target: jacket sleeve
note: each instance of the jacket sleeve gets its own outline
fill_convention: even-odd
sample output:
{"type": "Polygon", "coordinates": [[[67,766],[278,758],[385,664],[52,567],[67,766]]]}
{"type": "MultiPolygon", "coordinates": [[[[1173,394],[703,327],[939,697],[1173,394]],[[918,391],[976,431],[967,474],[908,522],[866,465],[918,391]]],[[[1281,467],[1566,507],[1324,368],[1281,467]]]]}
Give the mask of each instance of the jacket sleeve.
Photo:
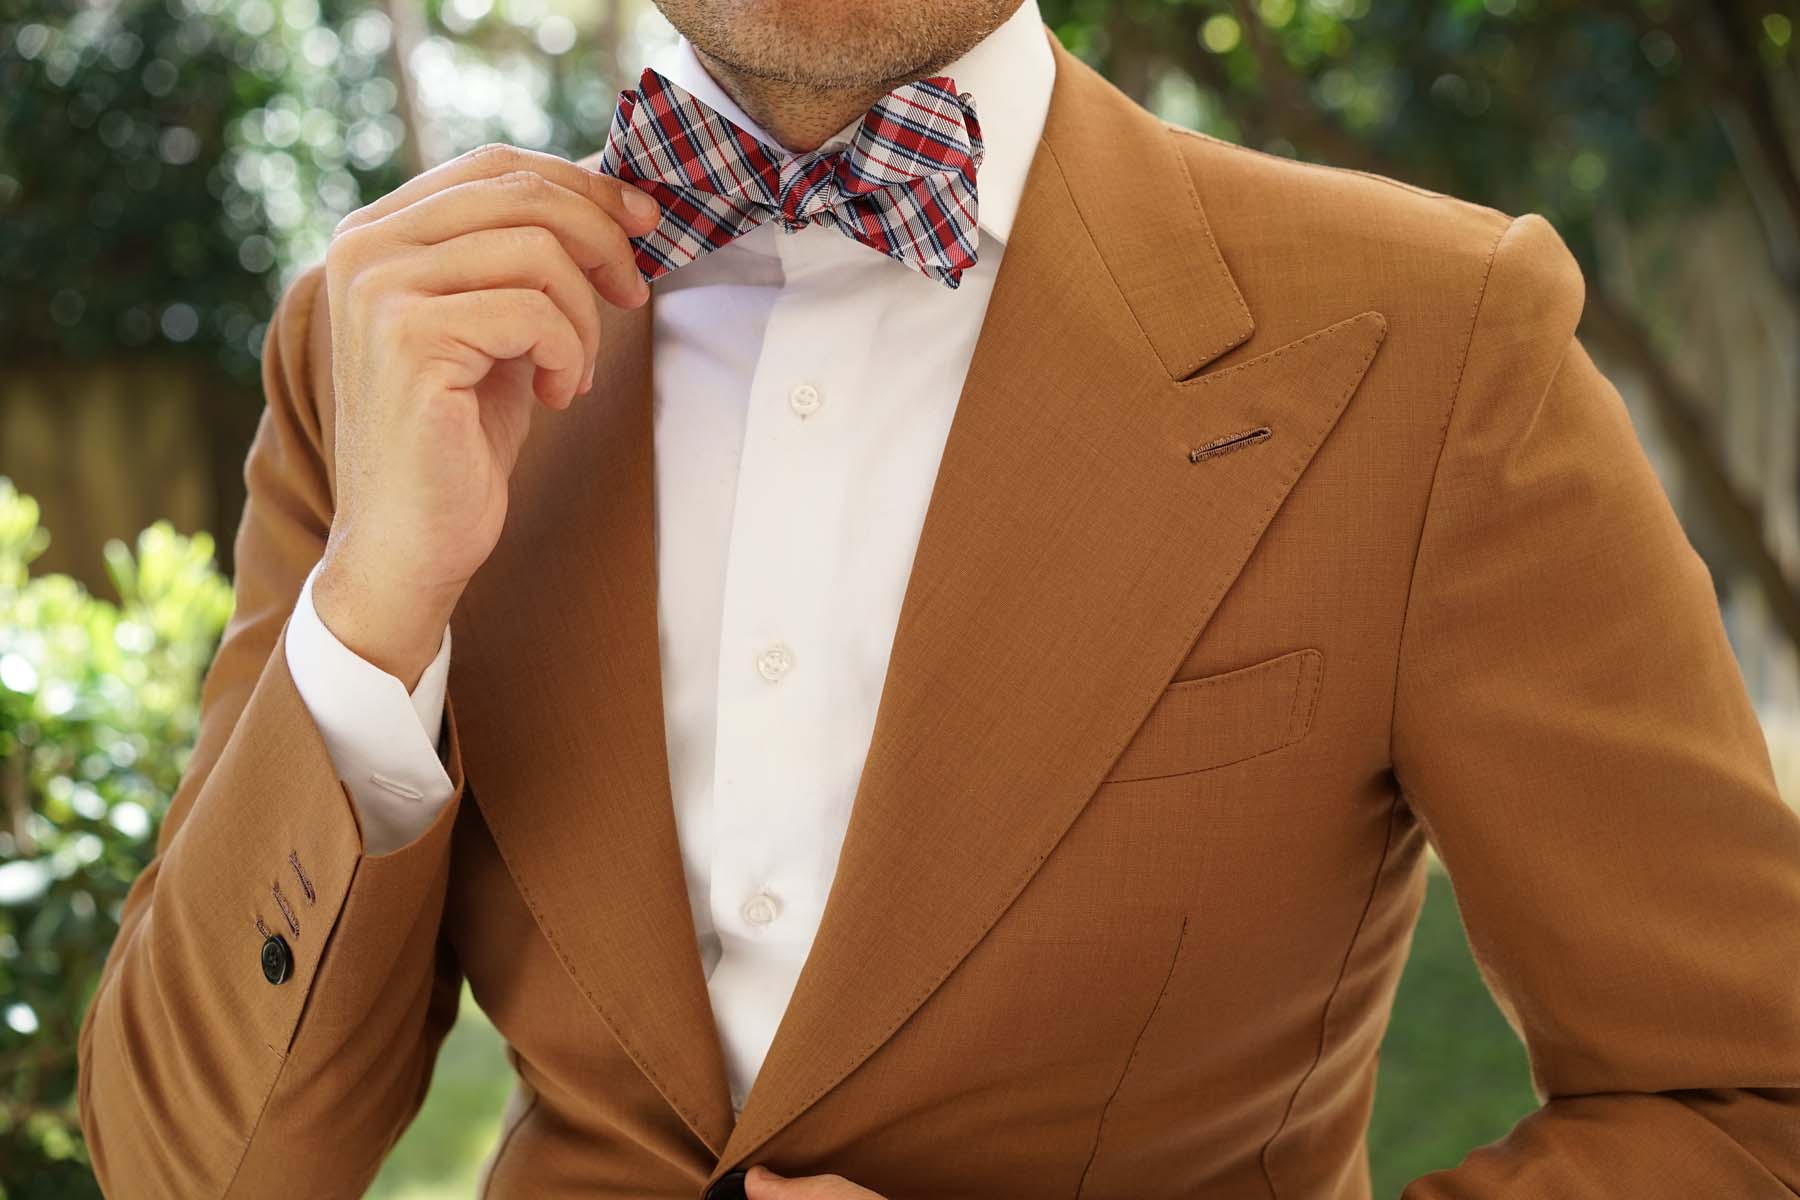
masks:
{"type": "Polygon", "coordinates": [[[1722,623],[1708,571],[1686,538],[1634,433],[1624,403],[1573,335],[1585,296],[1578,266],[1544,218],[1527,214],[1505,230],[1492,261],[1428,504],[1404,627],[1393,726],[1393,764],[1402,792],[1444,861],[1482,977],[1527,1048],[1539,1107],[1503,1138],[1406,1187],[1404,1200],[1770,1198],[1800,1194],[1800,820],[1778,795],[1766,745],[1722,623]]]}
{"type": "Polygon", "coordinates": [[[358,1196],[422,1101],[439,1045],[455,1017],[462,975],[438,933],[462,778],[453,713],[446,714],[442,753],[455,793],[419,837],[383,855],[366,855],[356,813],[285,665],[285,625],[302,582],[323,548],[331,513],[328,341],[319,268],[301,276],[282,298],[265,343],[263,380],[267,403],[244,469],[249,497],[236,542],[236,608],[204,685],[198,742],[158,835],[157,853],[124,900],[119,933],[79,1032],[80,1120],[99,1182],[109,1197],[358,1196]],[[262,951],[269,934],[286,940],[292,965],[280,983],[265,977],[262,951]]]}

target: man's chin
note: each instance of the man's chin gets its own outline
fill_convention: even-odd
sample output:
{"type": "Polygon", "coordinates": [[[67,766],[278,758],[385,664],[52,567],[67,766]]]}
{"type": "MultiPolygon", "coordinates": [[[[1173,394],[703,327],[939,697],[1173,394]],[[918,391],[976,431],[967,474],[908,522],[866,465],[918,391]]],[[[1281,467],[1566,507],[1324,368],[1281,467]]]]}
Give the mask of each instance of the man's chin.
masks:
{"type": "Polygon", "coordinates": [[[971,18],[980,6],[943,0],[933,3],[860,0],[655,0],[672,24],[709,58],[739,76],[815,91],[882,91],[932,73],[954,59],[992,26],[985,21],[964,33],[957,18],[971,18]]]}

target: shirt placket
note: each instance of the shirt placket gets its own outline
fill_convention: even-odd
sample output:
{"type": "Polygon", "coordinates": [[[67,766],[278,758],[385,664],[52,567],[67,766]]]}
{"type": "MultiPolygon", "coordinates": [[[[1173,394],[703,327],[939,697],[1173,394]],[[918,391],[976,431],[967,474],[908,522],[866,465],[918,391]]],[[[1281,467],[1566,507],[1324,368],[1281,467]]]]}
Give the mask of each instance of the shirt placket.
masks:
{"type": "MultiPolygon", "coordinates": [[[[720,627],[709,910],[721,949],[709,981],[735,1103],[739,1106],[786,1006],[822,911],[850,801],[842,786],[841,747],[834,747],[832,697],[835,686],[829,607],[834,599],[832,524],[823,518],[841,485],[826,408],[833,384],[818,371],[819,297],[803,283],[790,282],[773,306],[752,378],[728,548],[720,627]]],[[[806,255],[828,231],[777,239],[784,260],[806,255]]]]}

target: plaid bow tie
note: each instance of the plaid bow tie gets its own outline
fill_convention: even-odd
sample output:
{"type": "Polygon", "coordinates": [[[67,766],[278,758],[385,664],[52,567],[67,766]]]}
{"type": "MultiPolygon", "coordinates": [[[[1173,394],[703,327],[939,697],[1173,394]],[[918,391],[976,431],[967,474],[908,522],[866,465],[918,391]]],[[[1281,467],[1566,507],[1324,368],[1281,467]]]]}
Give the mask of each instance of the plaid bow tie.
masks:
{"type": "Polygon", "coordinates": [[[827,225],[955,289],[964,270],[976,263],[977,219],[975,174],[985,152],[971,97],[956,93],[952,79],[942,76],[911,82],[888,93],[865,114],[847,147],[792,155],[764,144],[652,69],[644,70],[637,89],[622,91],[599,170],[644,187],[663,206],[660,224],[648,234],[632,239],[637,265],[648,282],[774,219],[791,234],[811,223],[827,225]]]}

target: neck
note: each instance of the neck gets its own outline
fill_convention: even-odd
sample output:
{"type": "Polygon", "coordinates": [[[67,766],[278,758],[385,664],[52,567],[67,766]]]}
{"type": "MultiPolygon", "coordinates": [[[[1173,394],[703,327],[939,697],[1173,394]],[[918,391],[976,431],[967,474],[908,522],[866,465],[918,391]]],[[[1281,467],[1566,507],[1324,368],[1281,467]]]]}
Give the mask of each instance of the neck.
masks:
{"type": "Polygon", "coordinates": [[[862,116],[873,104],[894,87],[907,81],[902,79],[879,85],[849,88],[823,88],[752,74],[695,47],[695,54],[710,75],[748,117],[791,152],[800,153],[816,149],[852,121],[862,116]]]}

